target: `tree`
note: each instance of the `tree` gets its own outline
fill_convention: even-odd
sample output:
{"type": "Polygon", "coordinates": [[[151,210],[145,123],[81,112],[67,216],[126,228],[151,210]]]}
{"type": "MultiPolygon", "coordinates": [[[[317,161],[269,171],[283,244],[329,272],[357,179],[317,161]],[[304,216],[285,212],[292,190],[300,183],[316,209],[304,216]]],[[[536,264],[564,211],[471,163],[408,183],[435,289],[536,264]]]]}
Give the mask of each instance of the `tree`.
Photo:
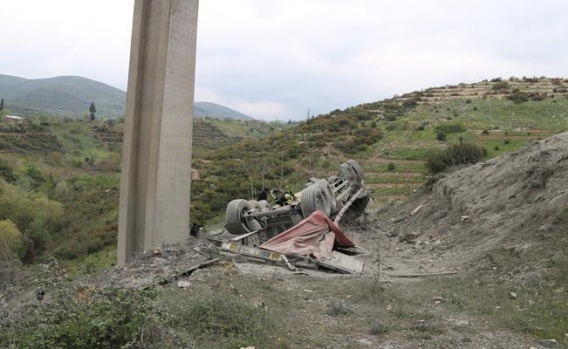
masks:
{"type": "Polygon", "coordinates": [[[0,110],[1,112],[4,108],[4,101],[3,97],[0,101],[0,110]]]}
{"type": "Polygon", "coordinates": [[[96,117],[95,115],[97,111],[95,105],[94,100],[89,107],[90,116],[90,120],[93,121],[97,118],[96,117]]]}

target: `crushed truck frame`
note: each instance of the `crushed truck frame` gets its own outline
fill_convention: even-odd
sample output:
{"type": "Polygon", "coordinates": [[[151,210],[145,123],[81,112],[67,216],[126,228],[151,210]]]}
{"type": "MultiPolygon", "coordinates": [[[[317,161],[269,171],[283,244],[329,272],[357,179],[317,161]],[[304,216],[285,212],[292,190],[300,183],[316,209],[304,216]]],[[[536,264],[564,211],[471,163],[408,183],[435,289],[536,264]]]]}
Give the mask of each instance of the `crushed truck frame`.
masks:
{"type": "Polygon", "coordinates": [[[316,211],[321,211],[336,223],[340,220],[354,220],[363,213],[370,200],[370,193],[364,182],[364,175],[361,166],[354,160],[348,160],[340,165],[337,175],[331,176],[326,179],[311,178],[302,191],[293,195],[288,203],[271,205],[265,200],[260,201],[239,199],[232,200],[228,205],[226,211],[226,222],[225,227],[230,234],[248,236],[253,240],[244,243],[251,245],[257,245],[293,226],[316,211]]]}

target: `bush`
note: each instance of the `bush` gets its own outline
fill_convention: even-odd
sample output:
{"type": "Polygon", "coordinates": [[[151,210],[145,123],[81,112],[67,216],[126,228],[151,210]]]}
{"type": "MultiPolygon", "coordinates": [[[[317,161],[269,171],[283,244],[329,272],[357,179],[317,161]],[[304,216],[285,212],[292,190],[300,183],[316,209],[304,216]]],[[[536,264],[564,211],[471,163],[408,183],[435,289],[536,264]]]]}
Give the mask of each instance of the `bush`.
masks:
{"type": "Polygon", "coordinates": [[[23,257],[24,249],[24,244],[22,236],[17,227],[13,222],[8,219],[0,221],[0,254],[6,258],[11,259],[19,258],[23,257]]]}
{"type": "Polygon", "coordinates": [[[475,163],[481,160],[485,156],[486,152],[484,148],[461,140],[458,144],[453,144],[445,150],[440,152],[435,152],[429,155],[426,160],[426,166],[431,173],[438,173],[443,171],[450,167],[462,164],[466,164],[475,163]]]}
{"type": "Polygon", "coordinates": [[[366,144],[362,142],[362,140],[354,138],[349,138],[351,139],[341,140],[334,143],[334,147],[339,150],[345,153],[346,154],[354,154],[358,152],[364,151],[368,148],[366,144]]]}
{"type": "Polygon", "coordinates": [[[15,183],[17,181],[17,177],[14,173],[12,168],[4,159],[0,159],[0,178],[2,178],[7,182],[11,183],[15,183]]]}
{"type": "Polygon", "coordinates": [[[459,123],[445,123],[437,126],[436,126],[435,130],[439,132],[440,131],[446,133],[462,133],[466,131],[466,127],[463,124],[459,123]]]}
{"type": "Polygon", "coordinates": [[[436,136],[437,140],[442,142],[446,140],[447,136],[445,132],[441,131],[440,131],[438,132],[437,132],[436,136]]]}
{"type": "Polygon", "coordinates": [[[507,97],[510,100],[517,104],[524,102],[527,102],[529,99],[529,97],[527,93],[518,89],[514,89],[512,94],[507,97]]]}
{"type": "Polygon", "coordinates": [[[156,293],[151,290],[109,288],[100,290],[89,290],[88,299],[77,300],[70,291],[51,294],[49,306],[38,306],[32,303],[24,303],[12,317],[4,321],[6,325],[0,333],[0,347],[5,348],[78,348],[141,348],[143,343],[151,343],[155,334],[148,330],[148,326],[158,326],[159,309],[155,309],[153,301],[156,293]]]}
{"type": "Polygon", "coordinates": [[[394,163],[390,162],[392,163],[388,163],[387,168],[388,171],[391,172],[395,171],[395,167],[396,168],[394,163]]]}
{"type": "Polygon", "coordinates": [[[500,90],[504,90],[509,89],[510,85],[507,81],[501,81],[497,82],[493,85],[492,90],[496,91],[500,90]]]}

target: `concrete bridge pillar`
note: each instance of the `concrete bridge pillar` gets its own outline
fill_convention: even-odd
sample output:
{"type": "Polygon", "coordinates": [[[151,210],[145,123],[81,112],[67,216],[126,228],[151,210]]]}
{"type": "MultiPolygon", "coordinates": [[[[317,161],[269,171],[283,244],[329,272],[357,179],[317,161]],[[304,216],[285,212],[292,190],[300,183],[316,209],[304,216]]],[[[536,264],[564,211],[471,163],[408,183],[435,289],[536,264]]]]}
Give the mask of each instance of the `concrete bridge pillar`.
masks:
{"type": "Polygon", "coordinates": [[[189,222],[192,130],[195,72],[197,21],[199,0],[135,0],[133,28],[126,108],[120,195],[118,239],[118,265],[125,265],[136,253],[166,244],[184,241],[188,236],[189,222]]]}

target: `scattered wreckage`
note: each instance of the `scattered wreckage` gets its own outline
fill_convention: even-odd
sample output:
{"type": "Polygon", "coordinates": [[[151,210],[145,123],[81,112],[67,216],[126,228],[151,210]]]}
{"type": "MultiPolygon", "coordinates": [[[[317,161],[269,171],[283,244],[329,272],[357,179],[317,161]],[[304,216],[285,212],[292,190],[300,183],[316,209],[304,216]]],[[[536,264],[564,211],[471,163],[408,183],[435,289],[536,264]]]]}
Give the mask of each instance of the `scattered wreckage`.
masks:
{"type": "Polygon", "coordinates": [[[294,194],[281,192],[283,200],[277,200],[277,204],[271,205],[265,200],[260,201],[239,199],[233,200],[227,205],[225,229],[235,237],[217,243],[221,253],[243,256],[253,260],[269,261],[286,265],[293,271],[298,267],[321,267],[344,273],[358,273],[362,271],[363,263],[351,255],[363,252],[338,226],[339,220],[350,221],[356,219],[364,212],[370,200],[370,193],[364,182],[363,170],[355,160],[349,160],[340,165],[338,174],[325,179],[311,178],[302,191],[294,194]]]}

